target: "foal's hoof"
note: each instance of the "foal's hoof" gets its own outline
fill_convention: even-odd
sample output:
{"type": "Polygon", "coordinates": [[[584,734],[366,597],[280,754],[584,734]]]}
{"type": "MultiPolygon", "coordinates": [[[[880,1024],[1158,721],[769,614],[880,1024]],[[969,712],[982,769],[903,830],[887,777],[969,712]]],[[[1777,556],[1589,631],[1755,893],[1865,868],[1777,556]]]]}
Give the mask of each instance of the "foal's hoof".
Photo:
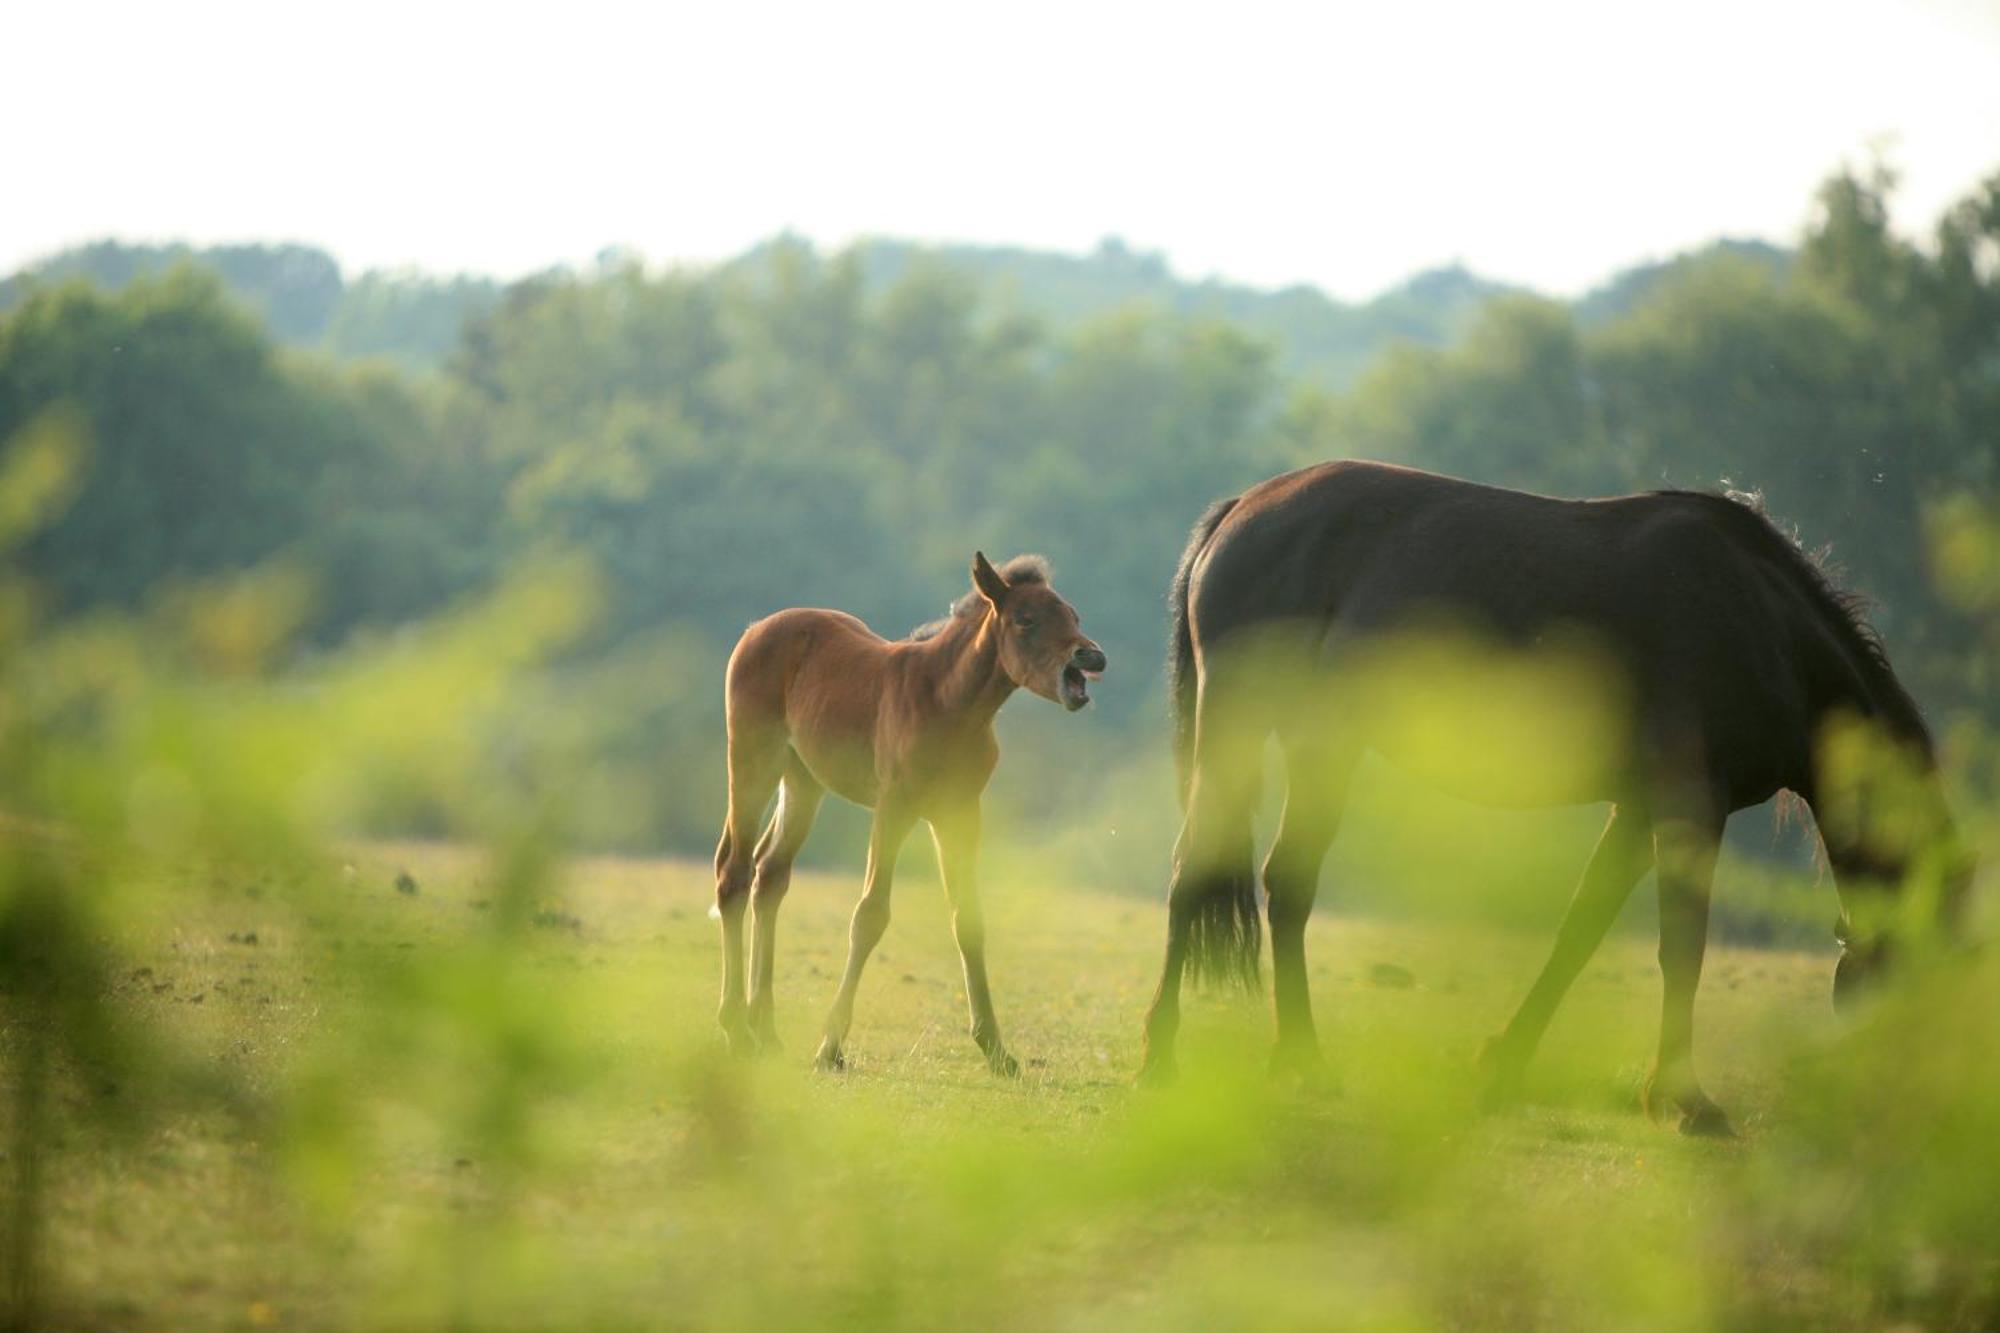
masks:
{"type": "Polygon", "coordinates": [[[748,1028],[739,1028],[725,1027],[724,1034],[730,1056],[739,1059],[749,1059],[758,1053],[758,1044],[748,1028]]]}
{"type": "Polygon", "coordinates": [[[1178,1080],[1177,1065],[1171,1056],[1153,1057],[1149,1055],[1145,1060],[1136,1080],[1137,1086],[1144,1090],[1159,1091],[1172,1087],[1178,1080]]]}
{"type": "Polygon", "coordinates": [[[755,1035],[756,1052],[759,1056],[768,1058],[782,1054],[783,1046],[776,1034],[772,1033],[759,1033],[755,1035]]]}
{"type": "Polygon", "coordinates": [[[1020,1078],[1020,1067],[1016,1057],[1002,1049],[987,1053],[987,1061],[991,1072],[1000,1077],[1015,1079],[1020,1078]]]}
{"type": "Polygon", "coordinates": [[[1738,1136],[1727,1115],[1712,1102],[1684,1109],[1679,1124],[1679,1132],[1685,1136],[1721,1139],[1734,1139],[1738,1136]]]}
{"type": "Polygon", "coordinates": [[[846,1067],[843,1052],[837,1043],[827,1041],[822,1044],[817,1053],[814,1062],[815,1069],[821,1072],[842,1072],[846,1067]]]}

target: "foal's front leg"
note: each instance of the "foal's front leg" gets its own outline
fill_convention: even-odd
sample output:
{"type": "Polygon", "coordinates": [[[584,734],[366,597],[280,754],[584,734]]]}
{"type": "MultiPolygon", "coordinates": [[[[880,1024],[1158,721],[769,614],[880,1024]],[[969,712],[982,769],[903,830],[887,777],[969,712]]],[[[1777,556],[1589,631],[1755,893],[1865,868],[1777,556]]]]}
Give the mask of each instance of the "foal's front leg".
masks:
{"type": "Polygon", "coordinates": [[[943,881],[953,910],[952,929],[961,955],[973,1037],[994,1073],[1007,1077],[1019,1077],[1019,1062],[1005,1050],[990,994],[984,959],[984,930],[976,876],[981,824],[979,804],[974,802],[930,821],[943,881]]]}
{"type": "Polygon", "coordinates": [[[890,897],[895,861],[915,818],[886,793],[877,807],[871,831],[864,891],[851,920],[849,951],[840,986],[827,1019],[825,1033],[814,1062],[820,1070],[838,1070],[846,1067],[842,1046],[851,1024],[855,996],[865,963],[887,927],[890,915],[890,897]]]}

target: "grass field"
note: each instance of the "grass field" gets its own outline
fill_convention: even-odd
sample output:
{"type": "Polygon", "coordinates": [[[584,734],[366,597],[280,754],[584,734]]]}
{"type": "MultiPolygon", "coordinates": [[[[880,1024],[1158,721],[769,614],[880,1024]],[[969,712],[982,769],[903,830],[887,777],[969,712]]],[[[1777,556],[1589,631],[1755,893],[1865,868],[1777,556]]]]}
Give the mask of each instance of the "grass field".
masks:
{"type": "Polygon", "coordinates": [[[190,907],[131,922],[116,994],[169,1068],[225,1070],[227,1093],[192,1083],[130,1123],[59,1109],[45,1168],[43,1317],[77,1327],[996,1327],[1000,1328],[1884,1326],[1906,1307],[1959,1323],[1993,1273],[1978,1257],[1888,1246],[1889,1279],[1864,1215],[1870,1182],[1810,1167],[1828,1143],[1815,1073],[1847,1039],[1830,1012],[1828,957],[1713,950],[1698,1015],[1704,1078],[1745,1135],[1737,1142],[1688,1141],[1643,1119],[1636,1103],[1659,1003],[1649,941],[1616,937],[1576,986],[1515,1109],[1476,1115],[1468,1066],[1479,1039],[1503,1022],[1547,944],[1541,936],[1318,916],[1309,943],[1319,1015],[1342,1091],[1314,1099],[1270,1087],[1260,1072],[1269,1023],[1261,1001],[1197,997],[1189,1006],[1181,1089],[1144,1095],[1131,1086],[1163,921],[1155,903],[1007,886],[989,891],[991,970],[1020,1081],[993,1079],[970,1041],[942,895],[908,852],[893,925],[865,980],[844,1075],[807,1067],[842,954],[853,880],[801,874],[781,919],[778,981],[783,1057],[748,1065],[725,1058],[713,1022],[717,960],[706,869],[685,863],[590,859],[565,867],[527,909],[495,902],[491,869],[469,851],[393,844],[357,850],[329,900],[297,900],[254,878],[214,878],[190,907]]]}

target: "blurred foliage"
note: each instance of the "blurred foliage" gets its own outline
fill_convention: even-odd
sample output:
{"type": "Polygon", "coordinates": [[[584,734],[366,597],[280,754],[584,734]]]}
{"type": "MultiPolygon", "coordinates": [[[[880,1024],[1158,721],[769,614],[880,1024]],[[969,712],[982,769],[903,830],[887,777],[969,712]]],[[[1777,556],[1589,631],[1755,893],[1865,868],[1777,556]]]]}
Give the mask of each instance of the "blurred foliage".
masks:
{"type": "MultiPolygon", "coordinates": [[[[481,1137],[503,1135],[513,1113],[505,1088],[486,1077],[493,1048],[516,1066],[531,1057],[545,1014],[505,990],[515,957],[504,938],[526,929],[564,803],[553,777],[575,762],[560,728],[541,726],[532,699],[534,665],[581,630],[595,610],[594,580],[579,562],[548,562],[508,578],[487,598],[398,639],[280,669],[304,600],[298,578],[281,566],[170,592],[143,617],[42,615],[20,557],[57,524],[73,488],[65,484],[92,450],[74,413],[41,417],[11,445],[0,471],[6,617],[0,628],[0,1044],[10,1101],[0,1116],[8,1181],[0,1275],[7,1327],[38,1327],[45,1312],[50,1161],[99,1135],[146,1131],[157,1117],[207,1106],[251,1130],[274,1114],[298,1121],[283,1147],[325,1163],[321,1134],[351,1135],[349,1089],[306,1072],[277,1100],[135,1019],[117,995],[122,959],[156,912],[196,911],[248,886],[315,949],[338,943],[345,911],[325,848],[333,834],[376,818],[448,811],[442,831],[500,848],[489,942],[474,941],[455,970],[372,965],[360,979],[374,997],[417,989],[445,1029],[444,1048],[411,1050],[410,1065],[442,1078],[457,1060],[460,1086],[479,1089],[462,1111],[481,1137]]],[[[348,1032],[382,1049],[382,1033],[348,1032]]]]}

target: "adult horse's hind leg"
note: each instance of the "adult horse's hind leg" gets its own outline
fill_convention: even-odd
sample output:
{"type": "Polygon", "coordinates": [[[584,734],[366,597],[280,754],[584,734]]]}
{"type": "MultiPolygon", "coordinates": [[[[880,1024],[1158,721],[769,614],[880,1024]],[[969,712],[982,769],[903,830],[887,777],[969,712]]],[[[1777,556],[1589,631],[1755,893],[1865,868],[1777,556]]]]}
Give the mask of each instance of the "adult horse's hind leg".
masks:
{"type": "Polygon", "coordinates": [[[729,741],[729,807],[716,855],[716,912],[722,927],[723,977],[718,1017],[732,1054],[747,1055],[755,1052],[744,991],[743,921],[751,885],[757,826],[779,780],[784,753],[782,733],[765,728],[740,724],[732,717],[729,741]]]}
{"type": "Polygon", "coordinates": [[[1551,954],[1530,990],[1504,1031],[1487,1043],[1479,1058],[1483,1100],[1490,1105],[1509,1097],[1562,998],[1597,948],[1640,878],[1653,863],[1652,824],[1644,810],[1629,804],[1614,807],[1562,921],[1551,954]]]}
{"type": "Polygon", "coordinates": [[[1705,951],[1711,888],[1723,822],[1719,816],[1663,819],[1655,822],[1655,851],[1658,867],[1660,929],[1659,958],[1663,982],[1662,1020],[1658,1052],[1643,1093],[1648,1115],[1657,1114],[1665,1101],[1681,1112],[1680,1129],[1685,1134],[1728,1137],[1734,1134],[1726,1115],[1702,1091],[1694,1074],[1692,1051],[1693,1008],[1705,951]]]}
{"type": "Polygon", "coordinates": [[[794,753],[789,756],[776,811],[758,847],[750,897],[753,923],[750,969],[749,1026],[760,1049],[767,1053],[780,1049],[775,1028],[773,978],[776,915],[789,886],[793,863],[811,830],[825,790],[794,753]]]}
{"type": "Polygon", "coordinates": [[[1279,827],[1263,869],[1272,952],[1274,1006],[1277,1036],[1272,1058],[1272,1073],[1316,1083],[1324,1077],[1325,1066],[1316,1036],[1305,964],[1304,933],[1316,896],[1322,863],[1339,826],[1353,754],[1348,750],[1308,745],[1287,747],[1287,792],[1279,827]]]}
{"type": "MultiPolygon", "coordinates": [[[[1257,797],[1257,767],[1261,759],[1263,733],[1249,725],[1213,726],[1210,712],[1200,720],[1185,817],[1176,842],[1168,898],[1168,938],[1161,978],[1147,1017],[1140,1083],[1158,1087],[1172,1082],[1176,1073],[1175,1055],[1183,974],[1199,944],[1197,916],[1210,934],[1211,968],[1225,970],[1240,964],[1246,981],[1254,979],[1258,945],[1251,815],[1257,797]],[[1244,935],[1228,942],[1217,938],[1235,929],[1244,935]],[[1241,954],[1225,958],[1232,944],[1241,954]]],[[[1204,704],[1214,697],[1212,682],[1205,686],[1204,704]]]]}

